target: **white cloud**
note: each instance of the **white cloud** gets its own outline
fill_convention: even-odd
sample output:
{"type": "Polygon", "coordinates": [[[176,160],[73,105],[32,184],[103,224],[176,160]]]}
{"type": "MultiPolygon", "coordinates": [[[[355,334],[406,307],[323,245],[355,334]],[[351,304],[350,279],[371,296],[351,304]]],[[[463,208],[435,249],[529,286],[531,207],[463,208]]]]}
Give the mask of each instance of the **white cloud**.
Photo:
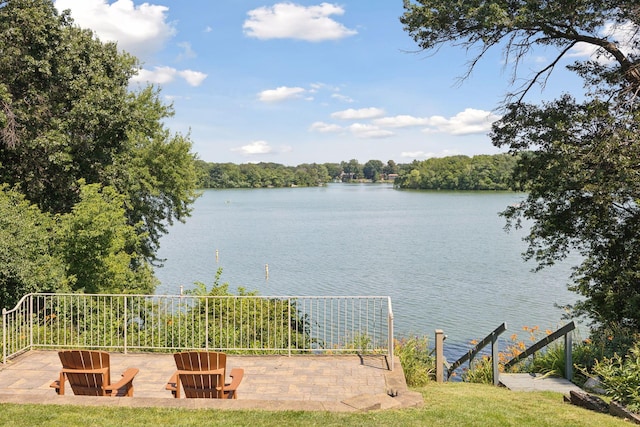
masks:
{"type": "Polygon", "coordinates": [[[310,130],[313,131],[324,133],[339,132],[343,130],[344,129],[340,126],[323,122],[315,122],[310,126],[310,130]]]}
{"type": "Polygon", "coordinates": [[[447,133],[453,135],[463,135],[487,133],[491,128],[492,123],[501,117],[488,111],[467,108],[463,111],[448,119],[441,116],[433,116],[428,119],[428,126],[424,131],[428,133],[437,132],[447,133]]]}
{"type": "Polygon", "coordinates": [[[257,140],[259,141],[254,141],[247,145],[237,148],[232,149],[232,151],[236,151],[241,153],[244,155],[258,155],[267,154],[272,152],[272,148],[267,142],[262,140],[257,140]]]}
{"type": "Polygon", "coordinates": [[[305,89],[298,87],[289,87],[284,86],[274,89],[261,91],[258,95],[259,100],[265,102],[277,102],[293,98],[297,98],[301,96],[305,91],[305,89]]]}
{"type": "Polygon", "coordinates": [[[336,99],[342,102],[350,103],[354,102],[354,100],[348,96],[337,93],[335,93],[331,95],[331,99],[332,98],[336,99]]]}
{"type": "Polygon", "coordinates": [[[436,154],[431,152],[416,151],[414,152],[402,152],[401,155],[402,158],[413,159],[427,159],[432,157],[436,157],[436,154]]]}
{"type": "Polygon", "coordinates": [[[384,138],[392,136],[393,132],[387,130],[381,129],[376,126],[368,124],[355,123],[349,126],[349,130],[358,138],[384,138]]]}
{"type": "Polygon", "coordinates": [[[247,36],[262,39],[280,39],[289,38],[315,42],[341,39],[356,34],[357,31],[349,29],[329,17],[344,14],[344,9],[338,5],[327,3],[321,3],[320,5],[307,7],[292,3],[286,2],[276,4],[270,7],[265,6],[247,12],[249,17],[243,24],[244,31],[247,36]]]}
{"type": "Polygon", "coordinates": [[[206,79],[207,75],[198,71],[186,70],[180,70],[170,67],[162,66],[164,67],[154,67],[153,71],[146,69],[140,69],[137,75],[131,78],[131,82],[145,82],[155,84],[166,84],[174,81],[178,77],[183,78],[190,86],[197,87],[206,79]]]}
{"type": "Polygon", "coordinates": [[[177,71],[176,69],[169,67],[155,67],[154,71],[149,70],[145,69],[140,69],[137,75],[132,77],[131,80],[133,82],[145,82],[157,84],[163,84],[168,83],[174,80],[176,75],[177,71]]]}
{"type": "Polygon", "coordinates": [[[421,118],[408,115],[398,115],[393,117],[385,117],[374,120],[373,123],[379,126],[385,127],[398,128],[404,127],[423,126],[429,124],[429,118],[421,118]]]}
{"type": "Polygon", "coordinates": [[[186,80],[189,85],[195,87],[199,86],[207,78],[207,74],[197,71],[187,69],[176,72],[179,76],[186,80]]]}
{"type": "Polygon", "coordinates": [[[178,43],[177,46],[183,49],[183,52],[179,54],[177,60],[180,61],[194,58],[198,55],[194,52],[190,43],[188,42],[181,42],[183,43],[178,43]]]}
{"type": "Polygon", "coordinates": [[[175,35],[176,31],[172,23],[167,22],[167,15],[168,7],[146,3],[136,6],[132,0],[118,0],[110,4],[107,0],[56,0],[54,4],[59,11],[69,9],[76,24],[84,28],[91,28],[102,41],[114,41],[118,43],[118,47],[144,59],[163,48],[166,41],[175,35]]]}
{"type": "Polygon", "coordinates": [[[354,120],[369,119],[377,117],[384,115],[384,110],[379,108],[371,107],[372,108],[354,109],[349,109],[332,113],[331,117],[339,119],[348,120],[354,120]]]}

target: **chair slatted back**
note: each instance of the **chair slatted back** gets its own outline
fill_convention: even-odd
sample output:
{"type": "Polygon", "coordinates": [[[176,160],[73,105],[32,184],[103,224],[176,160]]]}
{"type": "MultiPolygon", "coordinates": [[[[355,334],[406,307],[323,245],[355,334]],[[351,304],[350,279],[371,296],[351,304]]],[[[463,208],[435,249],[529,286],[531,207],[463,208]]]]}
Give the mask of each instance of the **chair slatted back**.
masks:
{"type": "Polygon", "coordinates": [[[104,386],[110,385],[110,361],[108,352],[99,351],[77,350],[70,350],[58,352],[62,365],[64,374],[69,382],[75,395],[83,395],[102,396],[106,395],[104,386]],[[79,372],[81,371],[92,371],[90,372],[79,372]]]}
{"type": "Polygon", "coordinates": [[[178,380],[181,384],[186,398],[222,398],[224,394],[224,386],[226,362],[226,354],[217,352],[183,352],[174,354],[174,357],[178,371],[178,380]]]}

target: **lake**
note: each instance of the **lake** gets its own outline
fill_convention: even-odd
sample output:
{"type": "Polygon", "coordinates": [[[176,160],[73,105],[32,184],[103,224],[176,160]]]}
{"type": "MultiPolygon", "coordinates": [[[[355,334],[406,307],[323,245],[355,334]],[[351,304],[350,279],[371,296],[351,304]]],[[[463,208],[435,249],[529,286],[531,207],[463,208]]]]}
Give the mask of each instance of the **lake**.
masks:
{"type": "Polygon", "coordinates": [[[426,335],[432,340],[434,329],[444,329],[449,344],[466,346],[471,339],[481,339],[503,322],[507,322],[506,338],[515,333],[524,338],[523,326],[537,326],[554,330],[563,324],[562,311],[554,306],[575,302],[577,296],[566,289],[571,267],[566,263],[535,273],[531,271],[535,264],[522,261],[524,230],[504,232],[505,221],[497,213],[525,198],[522,193],[502,192],[430,192],[397,190],[388,184],[336,184],[313,188],[206,190],[195,204],[193,214],[184,224],[175,224],[161,241],[160,257],[167,261],[155,271],[161,282],[156,294],[177,294],[199,280],[211,287],[217,268],[223,267],[222,282],[228,282],[232,291],[241,286],[265,296],[391,296],[397,336],[426,335]]]}

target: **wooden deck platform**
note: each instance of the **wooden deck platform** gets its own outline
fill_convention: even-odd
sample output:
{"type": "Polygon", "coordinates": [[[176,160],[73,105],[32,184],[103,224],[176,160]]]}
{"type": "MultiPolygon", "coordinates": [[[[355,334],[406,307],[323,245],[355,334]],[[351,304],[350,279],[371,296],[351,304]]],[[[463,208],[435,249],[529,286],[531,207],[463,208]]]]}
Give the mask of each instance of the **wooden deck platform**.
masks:
{"type": "Polygon", "coordinates": [[[539,374],[518,373],[514,374],[500,374],[500,384],[514,391],[551,391],[565,394],[569,394],[570,391],[582,391],[579,387],[568,380],[564,378],[545,376],[539,374]]]}

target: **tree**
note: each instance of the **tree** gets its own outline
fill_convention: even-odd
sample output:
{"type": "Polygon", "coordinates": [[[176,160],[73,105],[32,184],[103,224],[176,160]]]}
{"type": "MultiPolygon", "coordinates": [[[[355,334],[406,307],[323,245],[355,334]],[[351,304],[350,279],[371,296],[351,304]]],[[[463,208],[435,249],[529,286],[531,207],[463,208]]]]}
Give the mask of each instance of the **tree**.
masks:
{"type": "MultiPolygon", "coordinates": [[[[640,21],[640,8],[635,0],[618,0],[608,1],[584,0],[560,1],[538,0],[534,1],[522,0],[467,1],[453,2],[446,0],[404,0],[405,13],[400,19],[405,28],[423,50],[432,50],[448,44],[463,47],[469,51],[477,47],[479,52],[471,61],[467,77],[475,65],[492,47],[501,48],[507,64],[513,64],[512,82],[516,81],[520,63],[535,47],[550,47],[558,49],[555,58],[550,61],[506,99],[520,102],[534,84],[543,84],[563,57],[567,57],[571,49],[579,43],[587,43],[599,49],[599,54],[615,61],[615,65],[608,68],[608,76],[618,82],[625,81],[624,88],[628,93],[636,93],[640,88],[640,68],[634,55],[624,54],[627,49],[637,50],[640,44],[637,34],[637,25],[640,21]],[[628,46],[621,45],[620,40],[615,40],[615,29],[628,29],[628,46]],[[605,26],[612,29],[605,32],[605,26]]],[[[596,61],[588,61],[582,64],[586,72],[598,74],[603,72],[603,66],[596,61]]]]}
{"type": "Polygon", "coordinates": [[[0,308],[11,308],[25,294],[36,291],[45,291],[68,290],[63,260],[56,253],[56,246],[55,223],[50,215],[43,213],[34,205],[28,202],[20,192],[10,189],[5,185],[0,185],[0,308]]]}
{"type": "Polygon", "coordinates": [[[342,172],[342,165],[337,163],[324,163],[325,168],[326,167],[328,175],[329,175],[330,179],[339,179],[342,172]]]}
{"type": "Polygon", "coordinates": [[[507,94],[503,118],[494,124],[491,135],[494,145],[509,148],[511,153],[521,153],[514,180],[529,192],[525,201],[504,211],[508,226],[518,226],[523,218],[534,221],[527,238],[528,249],[524,257],[537,260],[540,268],[563,259],[571,252],[582,254],[582,260],[576,267],[570,288],[584,298],[574,306],[573,315],[586,314],[594,323],[594,335],[602,328],[621,327],[631,332],[640,332],[640,167],[640,115],[638,93],[640,89],[639,38],[640,7],[636,1],[609,1],[579,0],[563,2],[514,0],[451,2],[444,0],[420,0],[416,2],[405,1],[405,13],[400,20],[422,49],[436,49],[446,44],[461,45],[466,48],[479,47],[478,55],[471,59],[468,73],[490,48],[502,48],[506,64],[512,66],[514,82],[521,63],[536,47],[555,48],[555,56],[513,92],[507,94]],[[576,62],[567,67],[584,80],[586,89],[580,101],[567,94],[538,106],[525,103],[524,98],[535,84],[542,84],[578,42],[589,44],[598,52],[594,59],[576,62]]]}
{"type": "Polygon", "coordinates": [[[387,164],[383,166],[383,172],[385,175],[396,174],[398,173],[398,167],[394,160],[388,160],[387,164]]]}
{"type": "Polygon", "coordinates": [[[363,167],[363,174],[364,178],[369,179],[375,182],[380,179],[380,174],[382,173],[384,165],[381,160],[369,160],[363,167]]]}
{"type": "Polygon", "coordinates": [[[0,181],[16,187],[42,210],[54,214],[70,213],[81,197],[80,180],[112,187],[124,196],[127,221],[142,239],[139,250],[146,262],[154,262],[160,237],[174,220],[183,221],[189,214],[191,205],[196,197],[197,171],[188,136],[171,134],[162,123],[173,114],[172,107],[162,104],[158,89],[146,87],[134,92],[129,90],[129,79],[139,70],[138,60],[118,50],[115,43],[102,43],[89,31],[76,27],[67,13],[58,14],[50,0],[7,0],[0,8],[0,138],[0,181]]]}
{"type": "Polygon", "coordinates": [[[80,181],[81,196],[80,201],[73,206],[72,212],[59,216],[58,247],[67,268],[67,277],[70,281],[72,290],[78,290],[91,293],[105,292],[110,293],[151,293],[155,287],[156,281],[150,266],[140,259],[141,240],[134,227],[127,224],[124,206],[127,197],[120,194],[112,187],[101,188],[100,184],[85,185],[80,181]]]}
{"type": "Polygon", "coordinates": [[[362,175],[362,166],[357,159],[352,159],[348,162],[342,161],[341,164],[343,172],[346,176],[344,179],[348,181],[353,180],[359,179],[362,175]]]}

